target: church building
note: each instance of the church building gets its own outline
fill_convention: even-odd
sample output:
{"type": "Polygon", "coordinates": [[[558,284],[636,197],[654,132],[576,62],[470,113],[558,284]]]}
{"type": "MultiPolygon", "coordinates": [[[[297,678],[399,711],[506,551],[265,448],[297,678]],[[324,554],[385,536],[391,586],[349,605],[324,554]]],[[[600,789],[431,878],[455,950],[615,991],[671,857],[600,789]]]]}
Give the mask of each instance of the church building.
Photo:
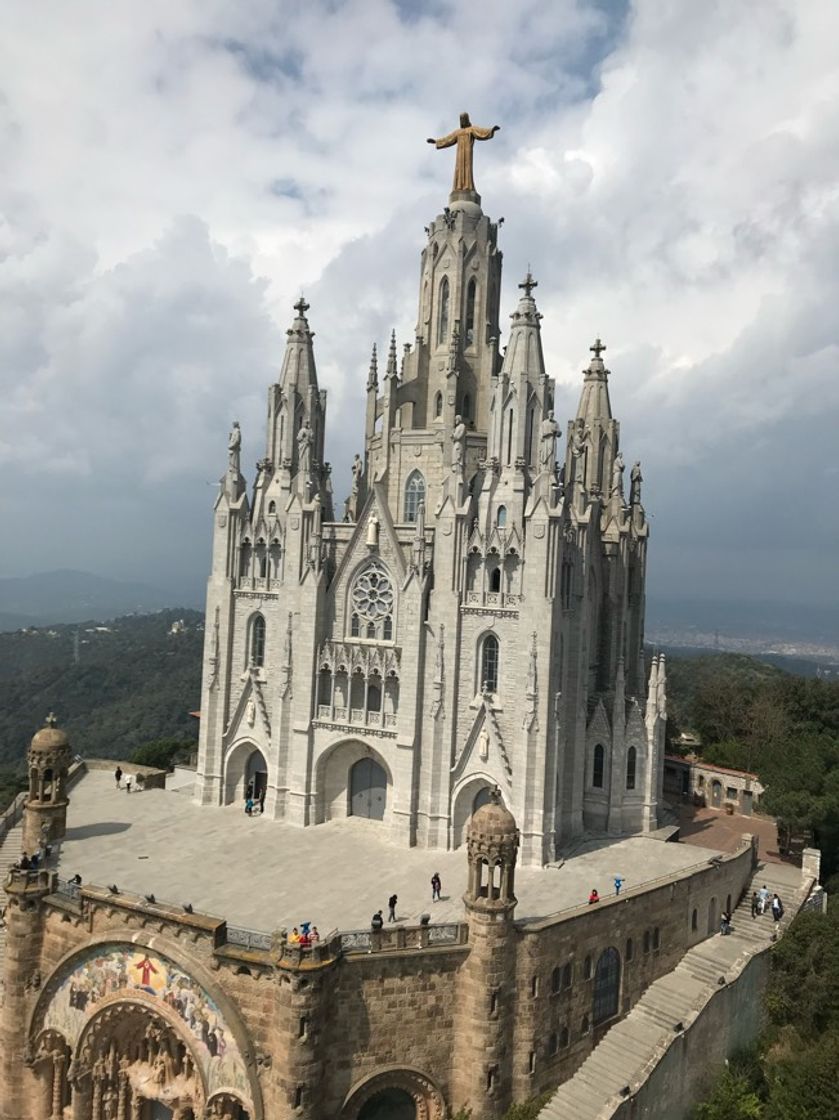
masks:
{"type": "Polygon", "coordinates": [[[484,213],[471,176],[472,143],[491,134],[467,124],[435,145],[459,146],[455,182],[446,207],[429,225],[420,263],[418,311],[414,340],[399,347],[394,333],[382,364],[374,345],[367,378],[363,454],[355,455],[349,496],[341,510],[334,509],[329,465],[324,459],[328,395],[319,387],[308,303],[297,301],[278,381],[269,387],[265,451],[250,489],[240,469],[240,427],[234,425],[214,516],[212,567],[208,585],[197,798],[210,806],[241,800],[249,790],[271,818],[307,827],[350,815],[372,818],[396,842],[446,850],[462,845],[469,818],[496,787],[520,826],[522,863],[544,865],[582,835],[620,835],[656,829],[661,787],[665,715],[664,658],[646,676],[643,656],[645,567],[648,532],[637,462],[625,487],[619,425],[612,414],[603,343],[596,339],[564,442],[555,414],[555,384],[545,367],[534,279],[526,275],[502,346],[500,307],[502,257],[496,224],[484,213]]]}

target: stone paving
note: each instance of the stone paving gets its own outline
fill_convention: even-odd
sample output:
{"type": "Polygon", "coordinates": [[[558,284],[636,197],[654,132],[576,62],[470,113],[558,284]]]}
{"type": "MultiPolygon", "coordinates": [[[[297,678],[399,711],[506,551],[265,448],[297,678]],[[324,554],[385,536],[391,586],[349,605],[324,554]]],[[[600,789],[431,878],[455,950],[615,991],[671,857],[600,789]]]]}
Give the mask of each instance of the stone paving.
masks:
{"type": "MultiPolygon", "coordinates": [[[[414,923],[426,911],[435,922],[461,920],[467,869],[465,849],[449,852],[408,849],[382,839],[377,823],[353,818],[304,829],[257,817],[248,818],[239,805],[218,808],[197,806],[184,791],[156,790],[128,793],[117,791],[111,773],[91,770],[71,790],[67,834],[59,856],[59,874],[67,879],[78,871],[84,881],[103,886],[116,883],[120,888],[178,904],[189,902],[199,911],[225,918],[232,925],[265,931],[309,920],[318,925],[322,935],[334,929],[368,928],[373,911],[381,908],[387,917],[387,898],[393,891],[399,896],[398,920],[414,923]],[[443,882],[443,901],[431,905],[429,879],[438,870],[443,882]]],[[[613,892],[613,876],[621,875],[627,889],[705,862],[716,850],[638,836],[618,841],[593,841],[560,868],[517,869],[517,919],[541,917],[585,903],[593,886],[605,897],[613,892]]]]}

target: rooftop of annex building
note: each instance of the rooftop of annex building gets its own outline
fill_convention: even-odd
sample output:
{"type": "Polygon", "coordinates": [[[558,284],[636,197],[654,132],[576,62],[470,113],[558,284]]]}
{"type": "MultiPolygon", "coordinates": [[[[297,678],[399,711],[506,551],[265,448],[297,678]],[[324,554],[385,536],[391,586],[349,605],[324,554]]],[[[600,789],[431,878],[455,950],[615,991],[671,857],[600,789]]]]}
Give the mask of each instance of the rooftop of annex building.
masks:
{"type": "MultiPolygon", "coordinates": [[[[63,879],[80,873],[85,884],[109,886],[177,905],[191,903],[196,911],[223,918],[233,925],[266,932],[311,921],[322,931],[368,928],[371,916],[380,909],[386,913],[389,895],[398,894],[397,920],[415,924],[425,912],[436,922],[461,921],[468,872],[465,847],[451,852],[404,847],[384,838],[375,823],[353,817],[303,829],[257,816],[248,817],[241,806],[201,807],[182,789],[117,790],[112,773],[92,769],[71,788],[66,837],[60,846],[58,870],[63,879]],[[442,900],[432,905],[430,879],[435,870],[442,877],[442,900]]],[[[604,899],[614,894],[614,878],[620,875],[626,892],[707,863],[719,851],[693,844],[666,842],[648,835],[585,844],[559,867],[516,869],[517,920],[542,918],[586,903],[593,887],[604,899]]]]}

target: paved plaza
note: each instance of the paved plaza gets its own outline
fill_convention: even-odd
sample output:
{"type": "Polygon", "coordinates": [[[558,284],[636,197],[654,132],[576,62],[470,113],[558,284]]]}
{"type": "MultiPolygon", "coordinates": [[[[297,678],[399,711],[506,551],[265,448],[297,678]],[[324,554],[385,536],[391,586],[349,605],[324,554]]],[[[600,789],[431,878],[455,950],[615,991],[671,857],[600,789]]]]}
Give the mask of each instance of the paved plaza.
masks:
{"type": "MultiPolygon", "coordinates": [[[[66,878],[78,872],[86,883],[123,889],[177,904],[189,902],[199,911],[225,918],[230,924],[265,931],[310,920],[325,934],[333,929],[366,928],[376,909],[386,910],[389,894],[399,896],[399,921],[414,922],[426,911],[437,921],[461,920],[467,871],[465,848],[450,853],[407,848],[382,840],[376,822],[352,818],[303,829],[258,817],[248,818],[239,805],[220,808],[196,806],[186,793],[172,790],[118,791],[109,771],[90,771],[71,790],[67,835],[60,852],[59,873],[66,878]],[[429,880],[434,871],[441,873],[444,900],[432,905],[429,880]]],[[[612,894],[614,875],[622,876],[628,889],[705,862],[715,850],[639,836],[615,842],[594,841],[559,868],[517,870],[518,919],[541,917],[585,903],[592,886],[605,898],[612,894]]]]}

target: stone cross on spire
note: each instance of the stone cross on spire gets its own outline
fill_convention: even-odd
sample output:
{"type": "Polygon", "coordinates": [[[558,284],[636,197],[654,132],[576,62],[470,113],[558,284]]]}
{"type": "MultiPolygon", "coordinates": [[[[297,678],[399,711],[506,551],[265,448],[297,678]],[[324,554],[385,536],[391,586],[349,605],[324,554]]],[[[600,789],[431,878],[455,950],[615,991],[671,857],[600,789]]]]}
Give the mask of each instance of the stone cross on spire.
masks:
{"type": "Polygon", "coordinates": [[[600,359],[601,353],[607,349],[606,345],[602,343],[600,338],[597,337],[594,344],[589,348],[594,354],[597,359],[600,359]]]}
{"type": "Polygon", "coordinates": [[[310,306],[305,300],[305,298],[302,293],[301,294],[298,300],[293,306],[298,313],[300,317],[304,317],[310,306]]]}
{"type": "Polygon", "coordinates": [[[52,710],[46,718],[45,722],[48,727],[55,727],[57,724],[57,718],[52,710]]]}
{"type": "Polygon", "coordinates": [[[538,284],[538,282],[534,280],[529,266],[524,282],[519,283],[518,287],[523,290],[528,298],[531,297],[532,291],[538,284]]]}

